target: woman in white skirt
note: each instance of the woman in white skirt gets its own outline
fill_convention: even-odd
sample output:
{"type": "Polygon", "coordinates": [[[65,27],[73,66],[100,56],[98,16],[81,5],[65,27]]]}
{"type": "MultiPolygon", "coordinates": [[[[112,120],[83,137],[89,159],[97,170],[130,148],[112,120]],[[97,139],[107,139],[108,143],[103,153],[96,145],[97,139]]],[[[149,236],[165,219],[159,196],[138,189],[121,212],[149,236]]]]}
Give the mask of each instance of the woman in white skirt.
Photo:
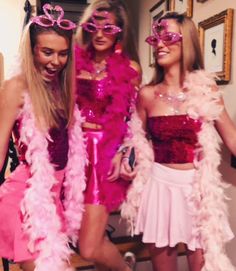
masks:
{"type": "MultiPolygon", "coordinates": [[[[184,243],[190,271],[231,271],[235,269],[225,254],[224,243],[234,237],[228,223],[227,212],[223,190],[225,186],[222,181],[217,168],[220,162],[218,132],[229,149],[236,155],[236,130],[224,107],[223,101],[215,83],[214,77],[205,72],[199,43],[197,30],[191,19],[179,14],[171,12],[166,14],[153,24],[153,36],[148,37],[146,41],[155,48],[155,77],[151,83],[140,90],[137,108],[138,116],[134,116],[130,123],[130,138],[126,140],[135,146],[137,163],[137,174],[128,193],[127,199],[122,208],[121,213],[130,223],[132,234],[143,234],[143,242],[148,244],[154,270],[163,271],[177,271],[177,244],[184,243]],[[152,149],[147,138],[151,139],[152,149]]],[[[123,161],[123,165],[128,171],[128,161],[126,152],[123,161]]]]}

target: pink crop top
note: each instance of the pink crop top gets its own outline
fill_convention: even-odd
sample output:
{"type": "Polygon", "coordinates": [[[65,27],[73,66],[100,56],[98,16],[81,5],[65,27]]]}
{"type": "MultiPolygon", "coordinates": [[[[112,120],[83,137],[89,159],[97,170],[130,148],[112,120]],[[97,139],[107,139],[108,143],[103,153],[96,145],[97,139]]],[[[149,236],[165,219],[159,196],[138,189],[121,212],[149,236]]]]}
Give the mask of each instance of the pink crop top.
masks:
{"type": "Polygon", "coordinates": [[[162,163],[186,163],[193,162],[194,156],[194,151],[198,142],[197,134],[201,128],[201,121],[192,119],[187,115],[172,115],[170,116],[156,116],[148,118],[147,126],[148,132],[151,137],[153,143],[155,162],[162,163]]]}
{"type": "MultiPolygon", "coordinates": [[[[66,121],[62,119],[61,120],[60,127],[58,128],[51,128],[49,132],[52,141],[48,141],[48,150],[50,157],[50,162],[55,165],[54,166],[56,170],[60,170],[64,168],[66,166],[68,158],[68,151],[69,147],[68,140],[68,134],[66,126],[66,121]]],[[[15,124],[13,129],[13,133],[15,138],[15,143],[17,148],[18,154],[18,158],[20,162],[26,163],[25,156],[26,151],[28,147],[19,141],[20,137],[20,129],[21,121],[17,120],[15,124]]]]}
{"type": "Polygon", "coordinates": [[[111,104],[112,100],[112,95],[108,94],[105,90],[105,85],[109,82],[107,82],[106,78],[105,78],[101,80],[93,80],[77,78],[77,103],[81,111],[83,117],[84,116],[85,117],[87,122],[93,122],[91,123],[101,124],[101,121],[102,117],[106,110],[106,107],[111,104]]]}

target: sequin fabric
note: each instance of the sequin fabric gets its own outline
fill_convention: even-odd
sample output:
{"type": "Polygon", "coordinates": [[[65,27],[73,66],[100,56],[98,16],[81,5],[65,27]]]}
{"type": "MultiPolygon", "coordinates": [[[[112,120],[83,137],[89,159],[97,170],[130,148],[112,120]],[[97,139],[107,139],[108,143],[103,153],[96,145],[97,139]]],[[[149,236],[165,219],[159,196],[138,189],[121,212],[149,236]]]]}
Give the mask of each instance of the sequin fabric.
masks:
{"type": "Polygon", "coordinates": [[[196,120],[191,118],[187,115],[172,115],[170,116],[159,116],[149,117],[147,125],[149,134],[150,134],[153,144],[155,158],[155,162],[162,163],[186,163],[193,162],[194,156],[194,151],[196,148],[198,141],[197,133],[201,130],[201,121],[197,119],[196,120]]]}
{"type": "Polygon", "coordinates": [[[79,78],[78,80],[77,78],[77,102],[81,110],[82,116],[84,116],[85,117],[87,122],[93,122],[91,123],[101,124],[102,117],[105,112],[108,105],[111,104],[112,99],[111,95],[107,94],[105,90],[106,78],[101,80],[95,80],[83,79],[79,78]]]}
{"type": "MultiPolygon", "coordinates": [[[[51,128],[49,132],[51,138],[52,139],[48,141],[48,150],[50,157],[50,162],[55,165],[55,169],[58,170],[64,169],[67,163],[68,157],[68,155],[67,157],[69,147],[68,142],[68,135],[66,125],[66,121],[63,119],[61,119],[59,128],[51,128]]],[[[15,144],[17,148],[18,156],[19,161],[25,163],[26,163],[25,154],[27,150],[27,146],[24,144],[20,142],[20,134],[21,120],[17,120],[15,124],[13,129],[13,133],[15,138],[15,144]]]]}

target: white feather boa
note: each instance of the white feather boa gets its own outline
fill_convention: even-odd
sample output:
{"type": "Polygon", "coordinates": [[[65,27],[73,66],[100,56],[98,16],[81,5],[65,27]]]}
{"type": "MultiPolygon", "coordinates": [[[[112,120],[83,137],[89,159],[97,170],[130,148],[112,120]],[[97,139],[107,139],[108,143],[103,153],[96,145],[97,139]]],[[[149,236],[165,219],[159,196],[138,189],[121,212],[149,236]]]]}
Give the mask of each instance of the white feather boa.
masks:
{"type": "Polygon", "coordinates": [[[48,144],[47,137],[37,127],[29,96],[26,93],[24,106],[20,115],[22,122],[20,133],[20,139],[27,147],[26,160],[30,167],[31,176],[27,181],[28,186],[21,204],[21,209],[24,219],[23,224],[23,228],[29,237],[29,251],[40,253],[35,261],[36,271],[43,271],[47,270],[54,271],[72,270],[66,266],[68,266],[69,257],[71,253],[68,243],[70,239],[75,243],[78,237],[78,232],[82,218],[83,206],[83,192],[85,188],[85,173],[84,168],[87,161],[85,143],[82,133],[81,126],[82,118],[78,109],[74,109],[74,114],[75,122],[69,131],[69,146],[68,161],[65,172],[66,179],[64,183],[65,197],[63,203],[65,208],[64,212],[67,232],[61,232],[61,222],[56,210],[51,189],[58,182],[54,176],[54,169],[52,165],[49,161],[48,144]]]}
{"type": "MultiPolygon", "coordinates": [[[[224,188],[229,185],[222,182],[218,168],[220,163],[220,156],[219,152],[220,146],[219,137],[214,126],[214,122],[220,115],[222,108],[218,103],[221,95],[220,91],[212,91],[212,88],[215,84],[213,76],[203,71],[197,71],[188,74],[184,83],[184,87],[188,89],[187,100],[188,106],[187,114],[192,118],[202,120],[202,126],[198,136],[200,148],[196,150],[196,158],[194,162],[196,169],[196,177],[194,183],[194,192],[189,200],[193,207],[193,213],[197,226],[197,231],[192,234],[201,235],[202,244],[205,262],[202,271],[232,271],[236,269],[231,263],[225,252],[225,244],[228,239],[226,227],[228,219],[227,207],[225,201],[224,188]],[[196,160],[200,152],[202,155],[202,160],[196,160]]],[[[130,122],[130,138],[126,138],[129,144],[134,145],[136,149],[138,165],[138,173],[129,190],[126,201],[121,205],[121,216],[128,221],[129,229],[132,235],[136,223],[137,215],[143,189],[150,175],[150,171],[153,161],[153,155],[151,147],[145,138],[145,133],[142,129],[141,122],[135,112],[130,122]]]]}

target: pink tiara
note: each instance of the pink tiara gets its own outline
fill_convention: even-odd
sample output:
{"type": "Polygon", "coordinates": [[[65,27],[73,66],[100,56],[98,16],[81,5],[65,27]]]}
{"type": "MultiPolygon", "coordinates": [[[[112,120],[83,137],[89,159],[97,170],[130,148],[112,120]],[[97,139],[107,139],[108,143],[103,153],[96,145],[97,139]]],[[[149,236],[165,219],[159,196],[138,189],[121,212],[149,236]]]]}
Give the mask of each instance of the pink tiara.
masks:
{"type": "Polygon", "coordinates": [[[57,5],[54,7],[49,4],[45,4],[43,7],[44,15],[36,16],[30,19],[31,23],[34,23],[44,27],[51,27],[56,23],[58,27],[64,30],[71,30],[75,28],[76,28],[76,24],[71,21],[67,19],[63,19],[64,15],[64,11],[61,6],[57,5]],[[58,18],[55,18],[55,14],[56,16],[58,18]],[[53,13],[54,11],[54,15],[53,13]]]}

